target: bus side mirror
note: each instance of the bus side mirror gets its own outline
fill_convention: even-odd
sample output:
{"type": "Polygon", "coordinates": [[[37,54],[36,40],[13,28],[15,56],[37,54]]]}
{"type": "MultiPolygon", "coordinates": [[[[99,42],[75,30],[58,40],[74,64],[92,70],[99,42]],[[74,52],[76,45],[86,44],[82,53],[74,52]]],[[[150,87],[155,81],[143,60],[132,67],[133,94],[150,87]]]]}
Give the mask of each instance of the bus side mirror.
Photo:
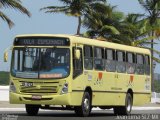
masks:
{"type": "Polygon", "coordinates": [[[7,62],[8,60],[8,51],[5,51],[4,56],[4,62],[7,62]]]}
{"type": "Polygon", "coordinates": [[[77,49],[74,51],[75,59],[80,59],[80,51],[81,50],[77,49]]]}

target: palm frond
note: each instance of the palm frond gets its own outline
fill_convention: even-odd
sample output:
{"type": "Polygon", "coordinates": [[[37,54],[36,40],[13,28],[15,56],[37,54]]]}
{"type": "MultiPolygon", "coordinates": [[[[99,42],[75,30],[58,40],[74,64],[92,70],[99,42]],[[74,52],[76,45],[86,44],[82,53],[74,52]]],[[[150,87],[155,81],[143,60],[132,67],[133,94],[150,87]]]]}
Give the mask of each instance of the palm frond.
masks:
{"type": "Polygon", "coordinates": [[[154,36],[149,36],[149,37],[141,39],[142,40],[137,40],[132,42],[132,46],[138,46],[138,45],[146,43],[148,41],[150,41],[156,37],[154,36]]]}
{"type": "Polygon", "coordinates": [[[152,58],[155,62],[160,63],[160,59],[155,57],[152,57],[152,58]]]}
{"type": "Polygon", "coordinates": [[[152,14],[150,10],[151,10],[150,7],[153,6],[153,0],[144,0],[146,1],[142,0],[138,0],[140,4],[145,11],[149,12],[150,16],[152,14]]]}
{"type": "MultiPolygon", "coordinates": [[[[77,31],[80,31],[80,28],[81,24],[86,27],[90,29],[90,30],[95,29],[98,27],[97,31],[95,30],[97,32],[103,26],[101,20],[101,16],[103,15],[104,17],[104,14],[109,16],[109,13],[107,14],[105,13],[109,12],[109,6],[108,8],[105,3],[106,3],[107,0],[61,0],[59,1],[64,3],[64,5],[62,6],[51,6],[42,8],[39,10],[44,10],[46,14],[47,13],[63,13],[67,15],[72,16],[79,18],[84,18],[84,20],[78,19],[78,24],[77,31]],[[97,16],[100,16],[98,19],[94,19],[96,15],[94,14],[100,14],[97,16]],[[92,20],[92,22],[91,23],[88,21],[92,20]],[[92,25],[95,23],[97,25],[92,25]],[[83,20],[83,24],[82,22],[83,20]],[[92,16],[93,15],[95,16],[92,16]]],[[[79,35],[79,32],[78,33],[79,35]]]]}
{"type": "Polygon", "coordinates": [[[140,44],[144,45],[148,45],[155,44],[159,44],[156,42],[145,42],[140,44]]]}
{"type": "Polygon", "coordinates": [[[21,5],[21,1],[19,0],[1,0],[0,3],[4,6],[2,7],[8,8],[12,8],[20,11],[20,12],[25,14],[29,16],[30,18],[31,14],[25,7],[21,5]]]}
{"type": "Polygon", "coordinates": [[[96,3],[89,6],[91,6],[91,11],[93,11],[93,10],[97,12],[95,13],[102,14],[104,15],[104,13],[106,17],[107,16],[111,18],[112,16],[113,9],[111,5],[108,5],[100,3],[96,3]]]}
{"type": "Polygon", "coordinates": [[[153,49],[149,47],[145,46],[144,48],[148,49],[159,55],[160,55],[160,51],[159,51],[155,49],[153,49]]]}
{"type": "Polygon", "coordinates": [[[92,30],[88,30],[87,32],[83,33],[83,37],[92,38],[96,36],[96,32],[92,30]]]}
{"type": "Polygon", "coordinates": [[[102,31],[106,31],[109,30],[113,33],[111,34],[116,34],[117,35],[121,33],[113,26],[108,25],[104,25],[101,29],[102,31]]]}
{"type": "Polygon", "coordinates": [[[6,21],[10,29],[11,27],[12,29],[12,27],[14,24],[11,19],[7,17],[4,13],[0,11],[0,17],[5,21],[6,21]]]}
{"type": "Polygon", "coordinates": [[[68,6],[47,6],[49,7],[45,7],[40,9],[41,11],[44,10],[46,14],[47,13],[65,13],[69,12],[69,10],[68,6]]]}
{"type": "Polygon", "coordinates": [[[60,1],[64,4],[69,5],[72,3],[72,0],[58,0],[60,1]]]}
{"type": "Polygon", "coordinates": [[[66,6],[47,6],[49,7],[44,7],[39,10],[54,10],[65,9],[66,7],[69,8],[66,6]]]}
{"type": "Polygon", "coordinates": [[[95,3],[99,2],[106,3],[108,1],[106,0],[86,0],[87,3],[95,3]]]}

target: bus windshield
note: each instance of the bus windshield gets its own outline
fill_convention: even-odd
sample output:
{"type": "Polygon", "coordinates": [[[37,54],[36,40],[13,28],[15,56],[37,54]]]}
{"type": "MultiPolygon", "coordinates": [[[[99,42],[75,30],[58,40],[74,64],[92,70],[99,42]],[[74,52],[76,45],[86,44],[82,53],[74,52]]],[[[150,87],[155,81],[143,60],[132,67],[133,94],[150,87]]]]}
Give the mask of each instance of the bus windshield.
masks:
{"type": "Polygon", "coordinates": [[[23,48],[14,48],[12,58],[11,72],[13,76],[20,78],[63,78],[68,76],[69,75],[70,67],[70,53],[69,48],[41,48],[25,47],[27,48],[21,47],[23,48]]]}

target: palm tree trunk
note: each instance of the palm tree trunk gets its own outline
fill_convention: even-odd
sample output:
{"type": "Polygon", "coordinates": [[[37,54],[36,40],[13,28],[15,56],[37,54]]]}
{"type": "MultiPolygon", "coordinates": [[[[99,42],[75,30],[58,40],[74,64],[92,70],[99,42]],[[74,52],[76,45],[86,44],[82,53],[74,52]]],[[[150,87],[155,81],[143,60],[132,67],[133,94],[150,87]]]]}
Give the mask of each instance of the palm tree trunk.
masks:
{"type": "MultiPolygon", "coordinates": [[[[151,59],[152,57],[151,62],[151,89],[153,93],[154,91],[154,66],[155,68],[153,61],[154,53],[153,49],[154,47],[154,43],[153,45],[154,40],[152,38],[151,43],[151,59]]],[[[154,36],[154,31],[152,31],[151,35],[154,36]]]]}
{"type": "Polygon", "coordinates": [[[81,16],[79,16],[78,19],[78,26],[77,31],[77,35],[80,35],[81,23],[81,16]]]}

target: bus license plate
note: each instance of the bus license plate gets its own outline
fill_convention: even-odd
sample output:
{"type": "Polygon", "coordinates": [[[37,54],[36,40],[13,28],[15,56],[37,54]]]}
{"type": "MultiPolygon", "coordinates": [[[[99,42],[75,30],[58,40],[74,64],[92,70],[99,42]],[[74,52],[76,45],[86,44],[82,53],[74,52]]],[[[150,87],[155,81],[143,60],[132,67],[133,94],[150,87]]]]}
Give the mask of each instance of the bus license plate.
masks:
{"type": "Polygon", "coordinates": [[[32,95],[32,99],[35,100],[41,100],[42,98],[42,96],[40,95],[32,95]]]}

